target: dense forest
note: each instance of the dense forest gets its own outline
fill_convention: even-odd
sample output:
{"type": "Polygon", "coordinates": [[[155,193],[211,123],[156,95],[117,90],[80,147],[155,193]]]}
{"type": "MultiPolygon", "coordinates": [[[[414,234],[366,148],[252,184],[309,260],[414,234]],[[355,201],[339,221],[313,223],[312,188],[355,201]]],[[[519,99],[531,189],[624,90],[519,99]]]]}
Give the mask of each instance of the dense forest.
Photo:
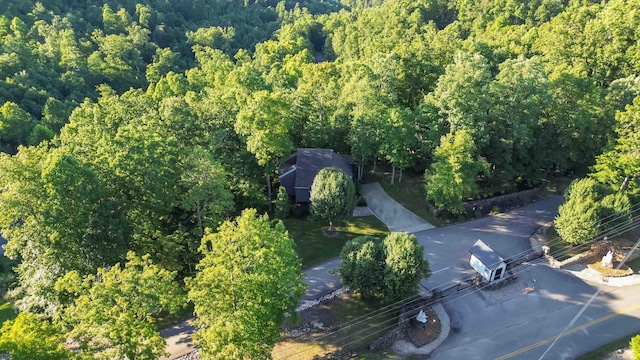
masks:
{"type": "Polygon", "coordinates": [[[142,261],[126,254],[150,255],[149,260],[182,278],[194,275],[203,255],[198,249],[206,232],[248,208],[268,209],[278,163],[298,147],[328,148],[351,155],[360,166],[387,161],[396,170],[425,174],[428,201],[435,207],[461,212],[462,202],[476,195],[483,188],[510,181],[526,187],[537,184],[548,174],[592,166],[592,178],[609,191],[627,191],[632,202],[638,190],[640,114],[640,0],[591,1],[587,0],[367,0],[245,1],[200,0],[46,1],[0,1],[0,228],[7,241],[6,254],[17,261],[17,280],[7,295],[19,310],[53,318],[69,305],[69,291],[64,298],[58,284],[71,273],[83,278],[118,263],[142,261]]]}

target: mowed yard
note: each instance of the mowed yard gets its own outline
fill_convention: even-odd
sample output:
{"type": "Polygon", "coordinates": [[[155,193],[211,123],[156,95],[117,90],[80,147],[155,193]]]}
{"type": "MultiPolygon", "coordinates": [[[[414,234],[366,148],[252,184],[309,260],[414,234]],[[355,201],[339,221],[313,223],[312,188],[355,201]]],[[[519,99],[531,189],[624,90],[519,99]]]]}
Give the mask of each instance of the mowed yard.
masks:
{"type": "Polygon", "coordinates": [[[347,241],[358,236],[369,235],[374,236],[381,239],[389,233],[387,227],[379,220],[373,216],[365,216],[363,217],[354,217],[340,223],[336,227],[339,232],[336,236],[326,236],[322,231],[328,228],[328,223],[310,218],[309,216],[306,220],[293,218],[285,219],[284,224],[288,231],[291,238],[295,240],[296,250],[302,261],[303,268],[307,268],[326,260],[330,259],[339,255],[342,248],[347,241]]]}

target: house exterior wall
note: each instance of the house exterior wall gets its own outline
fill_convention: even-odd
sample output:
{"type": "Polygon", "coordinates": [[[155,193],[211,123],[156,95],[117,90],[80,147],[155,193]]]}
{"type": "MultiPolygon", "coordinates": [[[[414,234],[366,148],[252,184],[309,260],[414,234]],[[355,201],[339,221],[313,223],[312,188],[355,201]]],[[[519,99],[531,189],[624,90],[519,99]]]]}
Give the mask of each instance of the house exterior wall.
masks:
{"type": "Polygon", "coordinates": [[[296,187],[295,190],[295,198],[296,202],[309,202],[310,194],[310,188],[302,188],[296,187]]]}
{"type": "Polygon", "coordinates": [[[296,171],[291,171],[293,172],[288,172],[288,173],[281,176],[280,175],[280,180],[281,186],[285,187],[286,190],[288,195],[292,196],[296,194],[295,187],[296,171]]]}
{"type": "Polygon", "coordinates": [[[487,281],[491,281],[492,272],[474,255],[472,253],[470,256],[470,260],[469,262],[473,269],[474,269],[487,281]]]}

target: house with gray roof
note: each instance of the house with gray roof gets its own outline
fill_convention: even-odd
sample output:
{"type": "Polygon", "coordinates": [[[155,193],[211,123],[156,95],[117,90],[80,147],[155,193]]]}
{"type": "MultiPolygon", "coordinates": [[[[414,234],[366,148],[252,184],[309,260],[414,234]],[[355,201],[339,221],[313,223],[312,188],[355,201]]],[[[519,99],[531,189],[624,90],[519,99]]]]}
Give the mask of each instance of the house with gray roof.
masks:
{"type": "Polygon", "coordinates": [[[309,203],[311,188],[314,179],[318,172],[323,169],[329,167],[334,167],[345,172],[349,177],[353,178],[353,167],[351,163],[351,156],[338,154],[330,149],[300,148],[280,164],[280,173],[279,177],[281,185],[285,188],[290,196],[294,196],[297,203],[309,203]]]}

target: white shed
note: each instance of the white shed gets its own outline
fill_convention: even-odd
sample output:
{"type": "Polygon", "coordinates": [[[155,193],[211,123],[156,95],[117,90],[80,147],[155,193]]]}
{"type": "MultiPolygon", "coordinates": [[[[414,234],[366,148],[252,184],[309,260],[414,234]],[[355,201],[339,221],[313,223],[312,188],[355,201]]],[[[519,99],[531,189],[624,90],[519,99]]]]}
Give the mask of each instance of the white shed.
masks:
{"type": "Polygon", "coordinates": [[[478,240],[470,249],[470,258],[469,263],[486,281],[491,282],[503,278],[506,272],[506,263],[504,259],[496,253],[486,244],[482,240],[478,240]]]}

